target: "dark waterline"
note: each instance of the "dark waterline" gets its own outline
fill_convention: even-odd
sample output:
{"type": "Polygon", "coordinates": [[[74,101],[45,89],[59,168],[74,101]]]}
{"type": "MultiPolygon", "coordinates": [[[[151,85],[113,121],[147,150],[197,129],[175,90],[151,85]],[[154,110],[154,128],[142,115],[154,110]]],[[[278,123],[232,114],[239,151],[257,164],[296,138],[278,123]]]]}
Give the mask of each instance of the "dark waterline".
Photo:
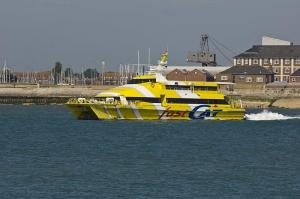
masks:
{"type": "MultiPolygon", "coordinates": [[[[79,121],[74,119],[64,106],[12,106],[2,105],[0,109],[0,198],[300,198],[300,139],[299,120],[269,121],[172,121],[79,121]]],[[[291,116],[300,115],[300,110],[273,110],[291,116]]]]}

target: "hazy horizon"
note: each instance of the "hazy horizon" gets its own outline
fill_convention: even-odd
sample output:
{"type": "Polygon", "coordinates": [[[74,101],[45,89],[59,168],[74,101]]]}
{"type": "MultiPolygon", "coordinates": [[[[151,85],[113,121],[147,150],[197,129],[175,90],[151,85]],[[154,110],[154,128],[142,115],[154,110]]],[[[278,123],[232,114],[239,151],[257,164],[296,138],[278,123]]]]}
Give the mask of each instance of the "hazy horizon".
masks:
{"type": "MultiPolygon", "coordinates": [[[[71,67],[78,72],[84,64],[88,67],[99,67],[102,60],[106,61],[112,71],[117,69],[121,63],[137,63],[137,51],[140,50],[141,58],[141,63],[147,63],[148,48],[151,48],[151,63],[154,64],[164,49],[169,48],[169,65],[184,65],[187,52],[199,49],[200,35],[206,33],[233,50],[240,53],[256,44],[260,44],[263,35],[291,41],[300,45],[300,27],[297,20],[300,16],[298,9],[300,5],[300,0],[266,0],[262,1],[256,0],[249,1],[237,0],[166,0],[162,1],[156,0],[88,0],[84,1],[78,0],[1,0],[0,5],[0,67],[6,58],[8,65],[19,71],[46,70],[54,66],[55,62],[59,61],[66,67],[71,67]]],[[[228,61],[216,50],[218,63],[228,65],[228,61]]]]}

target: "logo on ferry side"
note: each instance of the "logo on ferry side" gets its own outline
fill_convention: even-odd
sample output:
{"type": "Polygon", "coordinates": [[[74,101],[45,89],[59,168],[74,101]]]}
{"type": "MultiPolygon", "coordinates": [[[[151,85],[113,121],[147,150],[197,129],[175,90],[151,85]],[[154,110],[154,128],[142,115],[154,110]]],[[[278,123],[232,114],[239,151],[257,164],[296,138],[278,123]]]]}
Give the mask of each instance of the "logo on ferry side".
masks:
{"type": "Polygon", "coordinates": [[[189,118],[192,119],[203,120],[207,117],[215,117],[218,113],[222,111],[223,110],[216,110],[212,111],[208,108],[212,107],[209,105],[200,105],[196,107],[189,113],[189,118]]]}
{"type": "Polygon", "coordinates": [[[210,112],[209,105],[202,105],[195,107],[189,114],[189,118],[193,119],[197,119],[202,120],[206,118],[204,117],[209,117],[211,113],[210,112]]]}
{"type": "Polygon", "coordinates": [[[200,105],[196,107],[191,111],[173,111],[169,109],[172,107],[165,108],[167,109],[163,111],[161,115],[159,115],[158,119],[160,119],[164,117],[186,117],[186,113],[187,114],[190,119],[196,120],[195,119],[199,120],[203,120],[208,117],[215,117],[218,113],[222,111],[223,110],[218,110],[210,111],[210,105],[200,105]]]}
{"type": "Polygon", "coordinates": [[[188,112],[189,114],[189,111],[173,111],[169,109],[172,107],[167,107],[169,108],[165,108],[167,109],[163,111],[161,115],[159,115],[158,119],[161,119],[163,116],[168,117],[185,117],[188,112]]]}

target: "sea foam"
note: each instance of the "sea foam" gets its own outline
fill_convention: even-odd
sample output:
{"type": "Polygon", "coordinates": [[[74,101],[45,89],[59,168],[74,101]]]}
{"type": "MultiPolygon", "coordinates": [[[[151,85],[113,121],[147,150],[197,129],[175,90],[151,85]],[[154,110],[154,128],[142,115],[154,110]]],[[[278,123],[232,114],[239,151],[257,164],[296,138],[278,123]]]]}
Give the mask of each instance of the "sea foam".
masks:
{"type": "Polygon", "coordinates": [[[289,116],[274,112],[268,111],[269,110],[265,110],[259,113],[246,114],[246,120],[260,121],[275,120],[285,120],[296,119],[300,119],[300,116],[289,116]]]}

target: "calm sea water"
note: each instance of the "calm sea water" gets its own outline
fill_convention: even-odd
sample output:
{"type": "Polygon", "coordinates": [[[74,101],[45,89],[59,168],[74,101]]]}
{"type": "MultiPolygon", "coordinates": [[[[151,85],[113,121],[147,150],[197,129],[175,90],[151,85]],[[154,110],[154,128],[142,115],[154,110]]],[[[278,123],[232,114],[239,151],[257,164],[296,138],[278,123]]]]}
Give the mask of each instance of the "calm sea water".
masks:
{"type": "MultiPolygon", "coordinates": [[[[299,121],[300,110],[272,110],[272,114],[266,114],[270,121],[140,121],[78,121],[62,106],[12,106],[1,105],[0,113],[0,198],[273,198],[300,198],[300,134],[299,121]]],[[[262,119],[252,113],[249,118],[262,119]]]]}

